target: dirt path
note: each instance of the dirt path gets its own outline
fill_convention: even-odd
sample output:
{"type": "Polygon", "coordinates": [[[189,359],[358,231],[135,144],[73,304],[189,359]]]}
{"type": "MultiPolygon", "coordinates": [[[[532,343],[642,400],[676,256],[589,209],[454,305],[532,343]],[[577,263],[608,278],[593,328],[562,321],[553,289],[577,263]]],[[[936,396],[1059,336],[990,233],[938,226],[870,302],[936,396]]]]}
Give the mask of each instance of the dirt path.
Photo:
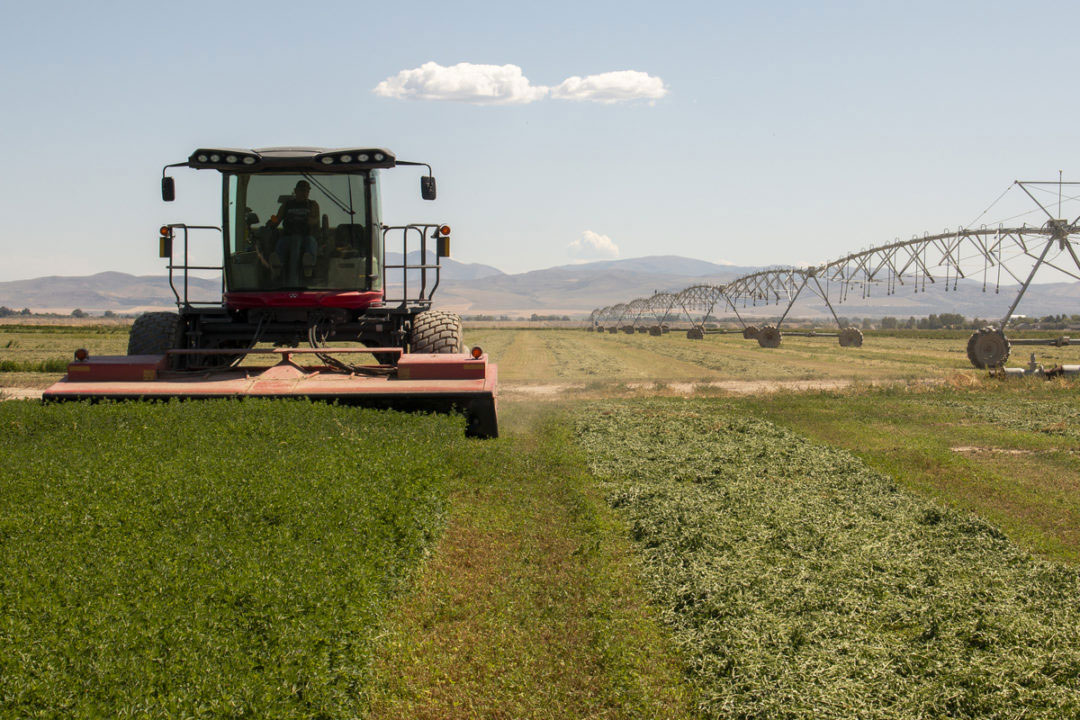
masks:
{"type": "Polygon", "coordinates": [[[43,388],[13,387],[0,388],[0,400],[37,399],[42,399],[43,388]]]}
{"type": "MultiPolygon", "coordinates": [[[[878,386],[891,384],[887,381],[866,382],[847,379],[823,379],[819,380],[732,380],[697,382],[674,382],[657,384],[652,382],[633,382],[622,384],[613,383],[610,387],[578,383],[540,384],[502,381],[499,385],[499,394],[508,398],[560,398],[571,392],[578,396],[596,396],[620,394],[620,390],[627,390],[633,394],[690,396],[703,392],[718,392],[739,395],[750,395],[785,391],[796,392],[810,392],[826,390],[842,390],[857,384],[864,386],[878,386]]],[[[0,400],[41,399],[43,389],[28,387],[0,387],[0,400]]],[[[919,382],[924,385],[941,384],[942,380],[928,379],[919,382]]]]}
{"type": "MultiPolygon", "coordinates": [[[[826,390],[840,390],[855,386],[881,386],[901,381],[860,381],[848,379],[823,379],[819,380],[732,380],[697,382],[671,382],[667,383],[637,382],[614,384],[610,386],[578,384],[537,384],[501,382],[499,388],[500,396],[509,397],[554,398],[563,397],[568,393],[580,396],[609,395],[623,389],[633,394],[670,396],[675,395],[689,396],[703,392],[718,392],[739,395],[750,395],[785,391],[798,392],[810,392],[826,390]]],[[[937,379],[927,379],[918,382],[923,385],[936,385],[944,381],[937,379]]]]}

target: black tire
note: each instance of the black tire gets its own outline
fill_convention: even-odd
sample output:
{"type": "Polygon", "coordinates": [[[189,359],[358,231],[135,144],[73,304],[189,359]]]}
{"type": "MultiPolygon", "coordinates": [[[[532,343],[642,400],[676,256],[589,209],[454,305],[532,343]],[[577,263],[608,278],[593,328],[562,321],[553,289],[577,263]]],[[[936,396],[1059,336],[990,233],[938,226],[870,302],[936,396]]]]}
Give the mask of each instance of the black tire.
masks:
{"type": "Polygon", "coordinates": [[[744,327],[742,334],[744,339],[756,339],[758,334],[759,330],[755,325],[751,325],[744,327]]]}
{"type": "Polygon", "coordinates": [[[770,325],[765,325],[759,329],[756,339],[761,347],[766,348],[778,348],[782,340],[782,332],[777,328],[770,325]]]}
{"type": "Polygon", "coordinates": [[[134,322],[130,330],[127,355],[160,355],[171,349],[175,349],[182,346],[184,328],[182,320],[178,314],[173,312],[152,312],[139,315],[134,322]]]}
{"type": "Polygon", "coordinates": [[[1002,331],[992,326],[988,326],[981,329],[972,334],[967,344],[967,355],[973,366],[980,369],[984,369],[1003,366],[1008,359],[1011,351],[1011,345],[1002,331]]]}
{"type": "Polygon", "coordinates": [[[444,311],[426,311],[419,314],[414,318],[409,340],[409,350],[413,353],[447,354],[464,352],[462,325],[461,317],[455,313],[444,311]]]}
{"type": "Polygon", "coordinates": [[[839,334],[839,344],[843,347],[860,347],[863,343],[863,335],[860,329],[853,327],[848,327],[841,330],[839,334]]]}
{"type": "Polygon", "coordinates": [[[686,335],[688,339],[698,340],[702,340],[704,336],[703,330],[699,327],[695,326],[687,330],[686,335]]]}

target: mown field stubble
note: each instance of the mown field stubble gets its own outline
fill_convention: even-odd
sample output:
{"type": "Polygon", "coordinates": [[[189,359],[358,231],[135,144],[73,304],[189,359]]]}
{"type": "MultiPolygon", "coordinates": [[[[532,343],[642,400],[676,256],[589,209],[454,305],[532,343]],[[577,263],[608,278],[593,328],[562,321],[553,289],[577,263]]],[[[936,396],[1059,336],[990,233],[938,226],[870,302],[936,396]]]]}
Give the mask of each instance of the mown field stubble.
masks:
{"type": "MultiPolygon", "coordinates": [[[[1080,404],[1075,380],[992,380],[968,367],[961,338],[869,336],[861,349],[841,349],[830,339],[789,338],[775,351],[731,335],[691,341],[677,335],[598,335],[581,330],[467,329],[466,342],[483,346],[501,366],[503,438],[488,443],[462,440],[460,419],[375,413],[286,402],[44,408],[33,402],[0,403],[6,464],[19,469],[0,480],[0,560],[6,666],[0,677],[0,717],[93,717],[100,714],[303,717],[1070,717],[1080,713],[1080,610],[1077,606],[1080,502],[1080,404]]],[[[122,351],[125,336],[43,334],[27,363],[67,357],[74,346],[99,343],[100,353],[122,351]]],[[[1072,347],[1038,351],[1042,363],[1080,362],[1072,347]]],[[[0,378],[27,375],[40,386],[57,376],[30,368],[0,378]]]]}

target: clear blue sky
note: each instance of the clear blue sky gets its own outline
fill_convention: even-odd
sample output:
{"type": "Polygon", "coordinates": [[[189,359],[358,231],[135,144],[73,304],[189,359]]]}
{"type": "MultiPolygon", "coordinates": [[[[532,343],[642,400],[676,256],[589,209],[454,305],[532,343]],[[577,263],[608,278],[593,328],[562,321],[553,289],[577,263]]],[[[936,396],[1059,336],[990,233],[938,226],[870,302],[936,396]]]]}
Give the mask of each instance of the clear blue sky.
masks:
{"type": "MultiPolygon", "coordinates": [[[[422,204],[415,170],[388,172],[384,219],[394,224],[431,219],[452,224],[455,258],[517,272],[581,260],[583,237],[607,238],[623,258],[669,253],[745,265],[821,262],[851,250],[971,222],[1013,179],[1079,179],[1076,74],[1080,50],[1068,38],[1080,19],[1080,5],[1066,2],[748,3],[427,3],[139,2],[65,3],[6,3],[0,32],[1,172],[0,280],[113,270],[159,274],[155,237],[161,222],[219,223],[217,173],[178,170],[178,203],[159,201],[160,166],[184,160],[197,146],[385,146],[405,159],[431,162],[439,182],[440,200],[422,204]],[[517,66],[531,88],[552,88],[533,102],[493,104],[378,94],[375,87],[425,65],[517,66]],[[610,104],[558,94],[565,79],[633,70],[663,91],[610,104]]],[[[999,205],[983,222],[1030,208],[1030,204],[999,205]]]]}

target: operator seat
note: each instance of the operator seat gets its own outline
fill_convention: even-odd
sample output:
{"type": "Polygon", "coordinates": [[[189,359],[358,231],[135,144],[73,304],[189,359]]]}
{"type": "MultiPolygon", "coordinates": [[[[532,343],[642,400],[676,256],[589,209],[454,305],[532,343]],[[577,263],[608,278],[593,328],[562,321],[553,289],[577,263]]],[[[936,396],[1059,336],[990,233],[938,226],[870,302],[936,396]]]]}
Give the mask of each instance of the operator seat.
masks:
{"type": "Polygon", "coordinates": [[[343,223],[334,228],[333,243],[328,263],[327,281],[330,286],[336,288],[348,288],[355,287],[366,266],[366,259],[370,252],[367,242],[368,236],[363,225],[354,223],[343,223]]]}
{"type": "Polygon", "coordinates": [[[334,239],[333,254],[338,257],[368,256],[367,249],[365,243],[366,236],[364,226],[360,224],[343,223],[337,226],[334,231],[334,239]]]}

